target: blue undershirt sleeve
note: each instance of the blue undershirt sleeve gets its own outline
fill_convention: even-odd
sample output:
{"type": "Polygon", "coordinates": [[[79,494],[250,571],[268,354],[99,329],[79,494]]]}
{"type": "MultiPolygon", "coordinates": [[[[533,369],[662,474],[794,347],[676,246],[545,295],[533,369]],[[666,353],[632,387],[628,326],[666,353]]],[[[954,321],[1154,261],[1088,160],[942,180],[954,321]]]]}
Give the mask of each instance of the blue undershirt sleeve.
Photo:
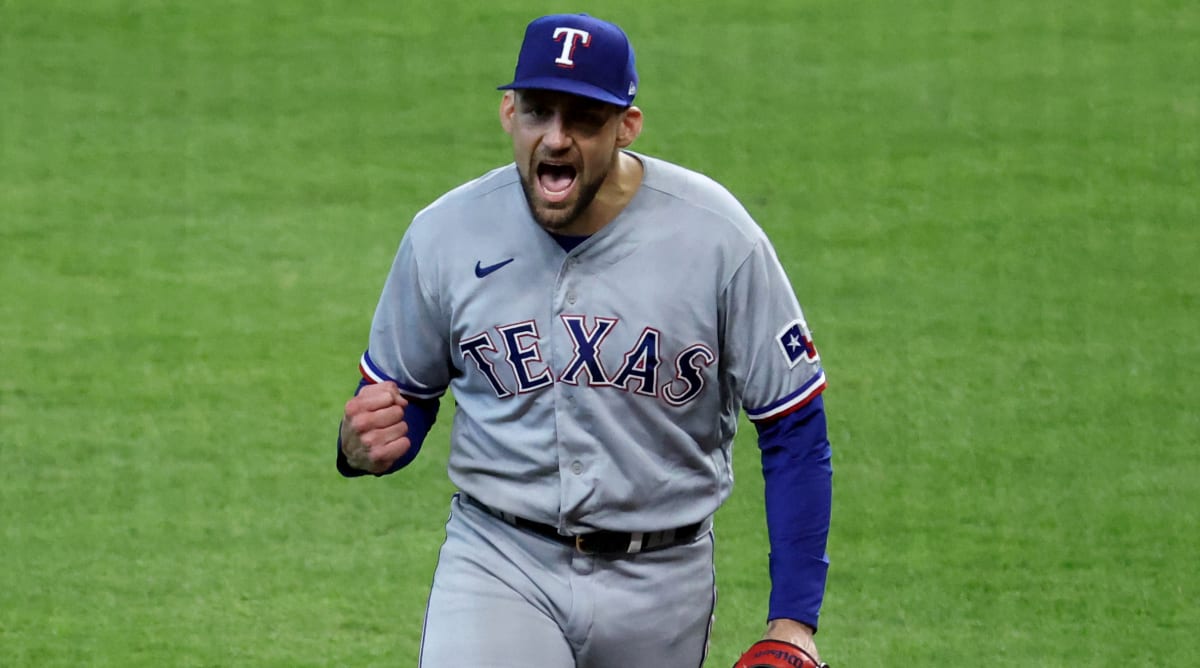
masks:
{"type": "MultiPolygon", "coordinates": [[[[390,474],[403,468],[413,461],[418,454],[425,438],[436,420],[440,404],[439,399],[419,399],[407,397],[409,403],[405,410],[405,420],[408,425],[408,437],[411,443],[409,450],[386,471],[375,475],[377,477],[390,474]]],[[[337,471],[345,477],[357,477],[371,474],[371,473],[351,467],[343,453],[339,428],[337,440],[337,471]]],[[[355,395],[369,383],[364,379],[359,382],[355,395]]]]}
{"type": "Polygon", "coordinates": [[[772,585],[767,620],[785,618],[805,623],[815,630],[825,590],[828,561],[826,549],[831,517],[832,485],[831,447],[828,438],[822,396],[817,396],[802,408],[780,418],[756,424],[763,465],[766,515],[770,546],[769,566],[772,585]]]}

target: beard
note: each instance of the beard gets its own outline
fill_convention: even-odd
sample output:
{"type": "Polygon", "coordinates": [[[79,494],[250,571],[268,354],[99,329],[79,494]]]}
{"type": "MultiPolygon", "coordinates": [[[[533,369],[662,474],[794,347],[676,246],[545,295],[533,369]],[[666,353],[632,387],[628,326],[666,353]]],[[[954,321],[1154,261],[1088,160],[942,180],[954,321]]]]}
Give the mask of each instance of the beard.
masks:
{"type": "Polygon", "coordinates": [[[575,174],[577,181],[573,186],[576,190],[574,198],[565,202],[555,203],[548,202],[541,198],[539,188],[537,162],[527,174],[521,174],[522,189],[532,216],[539,225],[549,232],[557,233],[575,223],[592,203],[610,172],[612,165],[611,163],[593,178],[586,181],[580,180],[580,173],[575,174]]]}

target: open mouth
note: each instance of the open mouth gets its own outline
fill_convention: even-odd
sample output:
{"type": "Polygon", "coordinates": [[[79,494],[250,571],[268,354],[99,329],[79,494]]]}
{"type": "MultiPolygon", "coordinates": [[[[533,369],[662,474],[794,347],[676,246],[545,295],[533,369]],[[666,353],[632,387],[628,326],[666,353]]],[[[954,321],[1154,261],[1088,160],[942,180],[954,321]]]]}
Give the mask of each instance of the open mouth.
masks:
{"type": "Polygon", "coordinates": [[[536,170],[537,180],[543,195],[547,201],[555,203],[564,201],[570,194],[576,182],[577,170],[573,165],[543,162],[539,162],[536,170]]]}

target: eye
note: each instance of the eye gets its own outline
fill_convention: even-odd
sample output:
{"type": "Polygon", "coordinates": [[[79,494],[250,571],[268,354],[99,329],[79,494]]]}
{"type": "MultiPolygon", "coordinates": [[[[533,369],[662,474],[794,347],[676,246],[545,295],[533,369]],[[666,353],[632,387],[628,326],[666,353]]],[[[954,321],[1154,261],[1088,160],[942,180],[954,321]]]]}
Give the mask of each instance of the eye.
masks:
{"type": "Polygon", "coordinates": [[[571,119],[571,124],[581,131],[589,134],[593,134],[601,130],[608,120],[605,114],[598,112],[583,112],[574,115],[571,119]]]}
{"type": "Polygon", "coordinates": [[[536,119],[543,119],[549,116],[551,112],[549,108],[541,105],[532,104],[525,107],[525,113],[529,116],[536,119]]]}

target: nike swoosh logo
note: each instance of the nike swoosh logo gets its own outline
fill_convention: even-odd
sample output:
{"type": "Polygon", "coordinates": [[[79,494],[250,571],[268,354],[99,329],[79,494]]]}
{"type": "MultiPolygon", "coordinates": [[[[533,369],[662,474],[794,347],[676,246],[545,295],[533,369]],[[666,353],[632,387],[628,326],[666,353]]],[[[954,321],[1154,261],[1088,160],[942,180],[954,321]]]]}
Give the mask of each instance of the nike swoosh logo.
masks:
{"type": "Polygon", "coordinates": [[[496,271],[515,260],[515,258],[509,258],[509,259],[484,267],[478,260],[475,267],[475,274],[477,278],[483,278],[496,271]]]}

